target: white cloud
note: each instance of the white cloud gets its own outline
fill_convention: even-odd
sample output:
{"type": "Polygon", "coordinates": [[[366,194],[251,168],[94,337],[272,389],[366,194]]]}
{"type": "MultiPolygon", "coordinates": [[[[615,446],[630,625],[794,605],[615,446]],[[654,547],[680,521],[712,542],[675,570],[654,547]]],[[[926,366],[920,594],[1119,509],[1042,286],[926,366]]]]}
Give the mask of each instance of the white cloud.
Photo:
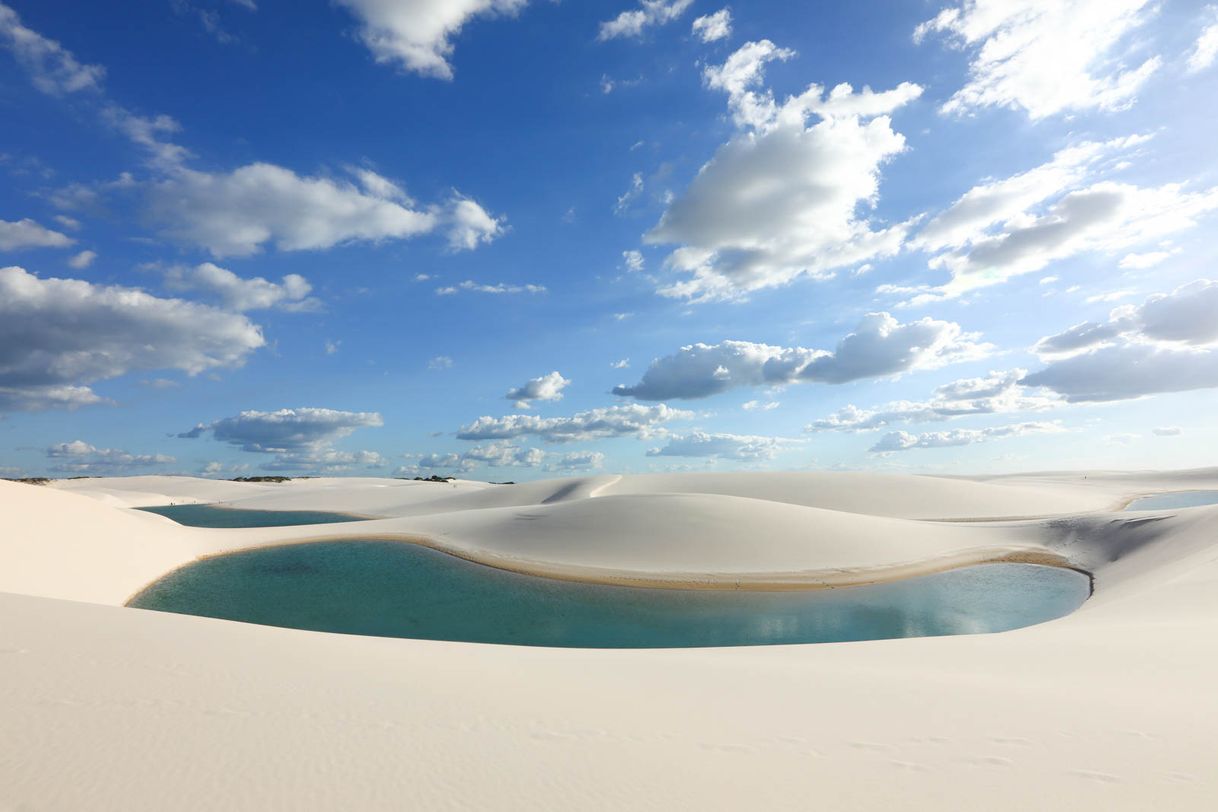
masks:
{"type": "Polygon", "coordinates": [[[61,233],[44,227],[32,219],[25,218],[18,221],[8,221],[0,220],[0,250],[8,251],[29,248],[52,247],[63,247],[75,243],[73,239],[61,233]]]}
{"type": "Polygon", "coordinates": [[[166,271],[165,280],[167,288],[176,292],[196,292],[215,299],[227,309],[241,312],[275,307],[295,311],[315,309],[321,302],[308,296],[312,287],[302,276],[291,274],[285,275],[280,283],[274,283],[260,277],[245,279],[228,270],[206,261],[192,268],[176,266],[166,271]]]}
{"type": "Polygon", "coordinates": [[[332,448],[333,443],[348,436],[359,428],[379,427],[384,423],[377,412],[355,412],[307,407],[266,412],[250,410],[207,424],[198,424],[191,430],[178,434],[179,438],[195,439],[208,432],[217,440],[250,452],[276,454],[275,459],[260,466],[266,470],[308,470],[341,471],[353,466],[378,467],[385,462],[379,453],[372,451],[343,451],[332,448]]]}
{"type": "Polygon", "coordinates": [[[699,301],[740,298],[751,291],[783,285],[803,275],[822,277],[834,270],[898,252],[905,235],[905,226],[875,228],[859,211],[877,202],[881,165],[905,149],[905,138],[892,130],[888,114],[919,96],[922,88],[908,83],[881,94],[840,84],[827,94],[818,84],[778,105],[771,91],[759,91],[766,62],[791,58],[795,53],[765,40],[744,45],[719,66],[709,66],[703,73],[708,87],[725,91],[738,131],[701,169],[684,193],[673,200],[657,225],[644,236],[647,243],[680,244],[665,261],[671,270],[693,277],[660,288],[662,295],[699,301]],[[809,127],[807,118],[814,113],[820,119],[809,127]]]}
{"type": "Polygon", "coordinates": [[[493,442],[482,446],[476,446],[462,452],[434,453],[418,456],[414,462],[399,469],[399,473],[413,473],[438,470],[466,473],[483,466],[496,467],[540,468],[544,466],[547,470],[564,471],[598,468],[604,463],[604,453],[580,451],[557,454],[533,447],[524,447],[504,442],[493,442]]]}
{"type": "Polygon", "coordinates": [[[702,457],[740,460],[771,460],[789,441],[774,437],[694,431],[686,435],[671,437],[665,446],[647,450],[646,456],[702,457]]]}
{"type": "Polygon", "coordinates": [[[1132,296],[1137,295],[1137,291],[1130,289],[1120,289],[1118,290],[1095,294],[1085,297],[1084,302],[1090,304],[1105,302],[1112,302],[1132,296]]]}
{"type": "Polygon", "coordinates": [[[746,411],[771,411],[780,407],[781,403],[777,401],[771,401],[765,402],[758,400],[751,400],[742,404],[742,409],[746,411]]]}
{"type": "Polygon", "coordinates": [[[513,388],[506,393],[505,397],[510,400],[515,401],[515,407],[519,409],[527,409],[532,407],[534,401],[543,401],[556,402],[563,398],[562,390],[572,382],[564,377],[557,371],[553,371],[545,375],[531,379],[521,386],[513,388]]]}
{"type": "Polygon", "coordinates": [[[1036,346],[1036,352],[1057,359],[1023,379],[1027,385],[1048,387],[1071,402],[1108,401],[1135,398],[1152,394],[1218,387],[1218,281],[1200,280],[1176,289],[1173,293],[1152,295],[1143,305],[1117,307],[1106,322],[1084,322],[1054,336],[1045,337],[1036,346]]]}
{"type": "Polygon", "coordinates": [[[460,439],[471,440],[509,439],[526,436],[536,436],[545,441],[556,443],[625,436],[648,437],[664,432],[663,426],[668,422],[693,418],[693,412],[675,409],[663,404],[647,407],[634,404],[586,410],[569,417],[556,417],[544,418],[529,414],[515,414],[497,418],[484,416],[461,428],[456,436],[460,439]]]}
{"type": "Polygon", "coordinates": [[[1201,31],[1188,58],[1187,65],[1187,73],[1197,73],[1211,66],[1218,57],[1218,6],[1206,6],[1206,14],[1210,21],[1201,31]]]}
{"type": "Polygon", "coordinates": [[[912,434],[902,431],[888,433],[869,449],[872,453],[884,454],[915,449],[953,447],[969,445],[984,442],[991,439],[1042,433],[1057,433],[1066,430],[1057,422],[1026,422],[1017,424],[979,429],[957,429],[946,431],[912,434]]]}
{"type": "Polygon", "coordinates": [[[1176,342],[1197,346],[1218,343],[1218,281],[1198,280],[1180,287],[1168,294],[1155,294],[1139,307],[1124,306],[1113,310],[1107,322],[1083,322],[1061,333],[1041,339],[1034,349],[1043,356],[1074,352],[1116,340],[1148,340],[1156,342],[1176,342]]]}
{"type": "Polygon", "coordinates": [[[449,61],[454,49],[452,40],[472,18],[480,16],[513,15],[527,4],[526,0],[392,0],[335,0],[347,9],[360,21],[359,35],[378,63],[394,63],[409,71],[436,78],[453,79],[453,70],[449,61]]]}
{"type": "Polygon", "coordinates": [[[1153,394],[1213,388],[1218,387],[1218,352],[1211,348],[1169,348],[1139,343],[1124,343],[1102,346],[1089,352],[1055,361],[1026,379],[1030,385],[1043,386],[1056,391],[1071,402],[1111,401],[1136,398],[1153,394]]]}
{"type": "Polygon", "coordinates": [[[1027,218],[1026,213],[1030,208],[1081,184],[1096,164],[1108,157],[1144,143],[1148,139],[1142,136],[1130,136],[1103,142],[1083,142],[1060,150],[1047,162],[1030,170],[999,180],[990,181],[973,187],[958,199],[945,211],[933,217],[909,242],[910,247],[931,253],[982,241],[992,226],[1027,218]]]}
{"type": "Polygon", "coordinates": [[[76,219],[62,214],[60,215],[56,215],[53,219],[62,226],[71,230],[77,230],[81,227],[81,223],[76,219]]]}
{"type": "Polygon", "coordinates": [[[831,431],[855,432],[876,430],[896,423],[938,422],[965,416],[1038,411],[1059,407],[1063,403],[1059,398],[1030,390],[1020,383],[1027,370],[1017,369],[1003,372],[992,372],[986,377],[962,379],[937,387],[927,401],[894,401],[868,410],[850,404],[825,418],[815,420],[804,428],[808,432],[831,431]]]}
{"type": "Polygon", "coordinates": [[[644,180],[641,173],[635,172],[632,176],[629,188],[621,195],[617,198],[614,209],[615,214],[621,214],[629,209],[633,202],[640,197],[644,190],[644,180]]]}
{"type": "Polygon", "coordinates": [[[363,468],[381,468],[387,460],[378,452],[369,450],[351,451],[343,451],[324,447],[317,449],[310,449],[276,454],[273,460],[259,466],[262,470],[291,472],[298,471],[315,471],[323,473],[341,473],[356,467],[363,468]]]}
{"type": "Polygon", "coordinates": [[[645,265],[644,258],[641,252],[637,250],[627,250],[622,252],[623,260],[628,271],[635,272],[639,272],[643,270],[645,265]]]}
{"type": "Polygon", "coordinates": [[[610,367],[614,369],[624,369],[629,368],[630,362],[628,358],[624,358],[614,362],[611,362],[610,367]]]}
{"type": "Polygon", "coordinates": [[[12,52],[17,60],[29,74],[35,86],[41,91],[50,95],[62,95],[99,88],[105,70],[99,66],[82,64],[56,41],[49,39],[22,25],[18,14],[7,5],[0,3],[0,45],[12,52]]]}
{"type": "Polygon", "coordinates": [[[449,356],[439,355],[441,356],[436,356],[429,360],[428,365],[428,369],[435,370],[448,369],[452,367],[454,363],[453,359],[449,356]]]}
{"type": "Polygon", "coordinates": [[[646,28],[664,24],[679,18],[690,6],[694,0],[640,0],[640,7],[622,12],[612,20],[601,22],[599,28],[598,39],[602,41],[617,38],[639,37],[646,28]]]}
{"type": "Polygon", "coordinates": [[[488,244],[503,234],[506,230],[503,219],[492,216],[474,200],[457,195],[450,201],[446,218],[446,232],[449,248],[454,251],[473,250],[482,244],[488,244]]]}
{"type": "Polygon", "coordinates": [[[199,304],[155,297],[136,289],[92,284],[81,280],[39,278],[18,267],[0,268],[0,411],[87,405],[101,400],[86,384],[138,370],[178,369],[192,375],[214,368],[239,366],[249,353],[265,344],[260,328],[244,317],[199,304]]]}
{"type": "Polygon", "coordinates": [[[332,355],[337,354],[342,343],[342,340],[326,340],[324,343],[324,351],[326,355],[332,355]]]}
{"type": "Polygon", "coordinates": [[[976,342],[977,335],[963,333],[958,324],[926,318],[902,325],[886,312],[866,315],[855,330],[840,340],[834,351],[727,340],[714,345],[701,344],[687,345],[674,354],[654,360],[637,385],[614,387],[613,394],[644,400],[703,398],[738,387],[810,382],[837,384],[864,378],[891,376],[917,368],[932,368],[953,362],[984,357],[991,347],[976,342]]]}
{"type": "Polygon", "coordinates": [[[598,469],[604,465],[605,454],[601,452],[579,451],[574,451],[561,454],[548,453],[546,458],[551,461],[546,464],[547,470],[558,471],[566,471],[598,469]]]}
{"type": "Polygon", "coordinates": [[[1156,436],[1169,437],[1179,436],[1183,433],[1181,428],[1177,426],[1167,426],[1163,427],[1157,427],[1153,429],[1153,432],[1156,436]]]}
{"type": "Polygon", "coordinates": [[[1178,247],[1177,249],[1127,254],[1119,261],[1118,266],[1124,270],[1145,270],[1161,264],[1175,254],[1179,253],[1178,247]]]}
{"type": "Polygon", "coordinates": [[[945,33],[952,45],[969,53],[969,81],[942,106],[943,113],[966,113],[985,106],[1024,109],[1033,120],[1060,113],[1090,109],[1121,110],[1133,104],[1141,87],[1162,63],[1156,55],[1131,68],[1127,66],[1128,51],[1123,47],[1158,8],[1148,0],[966,0],[961,6],[944,8],[936,17],[918,26],[913,37],[919,42],[929,33],[945,33]]]}
{"type": "Polygon", "coordinates": [[[730,9],[724,8],[711,14],[697,17],[693,22],[691,28],[692,33],[700,38],[702,42],[707,43],[730,37],[732,19],[730,9]]]}
{"type": "Polygon", "coordinates": [[[324,249],[345,242],[408,238],[432,231],[441,219],[436,212],[412,209],[378,185],[360,188],[351,183],[323,177],[302,177],[285,168],[267,163],[253,163],[226,173],[207,173],[182,168],[151,186],[149,200],[153,216],[164,224],[167,235],[206,247],[215,257],[253,255],[269,243],[284,251],[324,249]]]}
{"type": "Polygon", "coordinates": [[[136,469],[176,462],[175,457],[159,454],[134,454],[118,449],[98,448],[79,439],[73,441],[54,444],[46,449],[46,456],[56,462],[51,468],[53,472],[79,474],[111,475],[136,469]]]}
{"type": "Polygon", "coordinates": [[[97,257],[97,252],[90,250],[84,250],[74,255],[68,260],[68,264],[71,268],[80,270],[89,267],[97,257]]]}
{"type": "Polygon", "coordinates": [[[541,294],[547,292],[547,288],[541,285],[531,284],[519,285],[515,284],[499,283],[493,285],[478,283],[472,280],[466,280],[456,285],[443,287],[436,289],[436,295],[453,295],[463,291],[496,295],[511,294],[541,294]]]}
{"type": "Polygon", "coordinates": [[[1218,187],[1195,192],[1187,191],[1182,184],[1172,183],[1157,187],[1141,187],[1106,180],[1064,194],[1041,213],[1022,212],[1009,218],[997,232],[975,233],[965,245],[931,258],[929,266],[950,272],[951,281],[937,288],[922,288],[922,294],[912,300],[915,304],[930,300],[955,297],[974,290],[1006,281],[1014,276],[1040,270],[1051,263],[1087,252],[1117,253],[1194,227],[1200,218],[1218,208],[1218,187]]]}

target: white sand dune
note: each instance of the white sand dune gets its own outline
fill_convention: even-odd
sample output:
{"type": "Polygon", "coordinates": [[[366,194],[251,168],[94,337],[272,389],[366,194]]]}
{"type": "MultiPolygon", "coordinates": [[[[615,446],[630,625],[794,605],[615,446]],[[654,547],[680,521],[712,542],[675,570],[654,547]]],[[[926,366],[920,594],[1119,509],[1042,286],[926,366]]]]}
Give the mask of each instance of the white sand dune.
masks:
{"type": "Polygon", "coordinates": [[[1213,741],[1218,712],[1218,507],[1148,512],[1114,512],[1138,494],[1218,487],[1218,468],[1185,472],[1044,474],[974,479],[840,474],[712,474],[574,478],[514,486],[365,479],[298,480],[280,484],[232,483],[174,477],[74,480],[43,487],[0,483],[0,808],[74,809],[747,808],[1211,809],[1218,803],[1213,741]],[[1059,561],[1093,572],[1097,592],[1081,610],[1057,621],[1004,634],[797,646],[635,651],[552,649],[371,638],[313,633],[121,608],[139,588],[200,555],[299,540],[374,537],[416,541],[501,567],[572,578],[678,586],[802,587],[885,578],[1010,556],[1059,561]],[[217,501],[237,508],[330,510],[380,518],[349,524],[227,530],[188,528],[126,506],[217,501]]]}

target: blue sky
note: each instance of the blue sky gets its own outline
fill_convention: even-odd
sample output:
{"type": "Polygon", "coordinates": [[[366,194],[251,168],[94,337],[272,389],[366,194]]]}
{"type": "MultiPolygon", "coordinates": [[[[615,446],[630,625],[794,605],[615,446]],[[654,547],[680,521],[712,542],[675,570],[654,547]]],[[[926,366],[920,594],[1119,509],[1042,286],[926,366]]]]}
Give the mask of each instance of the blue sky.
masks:
{"type": "Polygon", "coordinates": [[[7,0],[0,16],[0,475],[329,473],[522,479],[590,472],[834,468],[969,473],[1090,467],[1178,467],[1214,464],[1218,402],[1218,144],[1211,110],[1218,95],[1218,7],[1194,1],[715,3],[704,0],[333,0],[145,0],[124,4],[7,0]]]}

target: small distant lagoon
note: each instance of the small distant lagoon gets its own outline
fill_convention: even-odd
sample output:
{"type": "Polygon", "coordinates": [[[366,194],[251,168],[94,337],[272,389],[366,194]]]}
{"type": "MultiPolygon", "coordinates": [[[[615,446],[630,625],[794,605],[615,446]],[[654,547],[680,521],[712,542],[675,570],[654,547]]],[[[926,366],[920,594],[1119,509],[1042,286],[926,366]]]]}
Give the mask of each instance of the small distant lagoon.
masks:
{"type": "Polygon", "coordinates": [[[1208,490],[1182,491],[1157,494],[1135,499],[1127,506],[1125,510],[1163,510],[1196,507],[1218,504],[1218,491],[1208,490]]]}
{"type": "Polygon", "coordinates": [[[334,523],[360,521],[360,517],[340,513],[313,511],[257,510],[235,509],[208,504],[186,504],[165,506],[145,507],[139,509],[164,516],[182,525],[209,528],[249,528],[334,523]]]}
{"type": "Polygon", "coordinates": [[[1090,595],[1089,577],[1071,570],[1027,564],[991,564],[877,585],[811,591],[686,590],[605,586],[522,575],[472,563],[413,544],[378,541],[342,541],[263,548],[206,559],[177,570],[144,590],[128,604],[133,607],[316,631],[392,637],[545,646],[609,648],[651,648],[831,642],[1005,631],[1054,619],[1076,610],[1090,595]]]}

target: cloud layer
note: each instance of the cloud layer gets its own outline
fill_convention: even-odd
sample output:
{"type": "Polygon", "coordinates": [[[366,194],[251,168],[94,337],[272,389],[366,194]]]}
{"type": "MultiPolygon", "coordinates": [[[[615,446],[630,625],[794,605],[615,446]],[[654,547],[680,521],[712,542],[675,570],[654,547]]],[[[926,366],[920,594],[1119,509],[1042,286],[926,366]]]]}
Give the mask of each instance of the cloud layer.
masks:
{"type": "Polygon", "coordinates": [[[239,366],[251,352],[266,343],[259,328],[245,317],[196,303],[155,297],[135,289],[65,279],[42,279],[18,267],[0,268],[0,412],[91,404],[101,400],[86,384],[119,376],[130,371],[172,369],[194,375],[212,368],[239,366]]]}
{"type": "Polygon", "coordinates": [[[672,421],[693,418],[693,412],[675,409],[663,404],[647,407],[635,404],[590,409],[568,417],[542,417],[534,415],[516,414],[497,418],[484,416],[459,429],[457,437],[464,440],[491,440],[535,436],[547,442],[558,443],[627,436],[646,438],[664,431],[663,426],[672,421]]]}
{"type": "Polygon", "coordinates": [[[926,318],[903,325],[887,313],[868,314],[854,331],[840,340],[833,352],[799,347],[784,347],[730,340],[711,345],[701,343],[682,347],[677,353],[654,360],[637,385],[615,387],[612,394],[644,400],[703,398],[740,387],[808,382],[838,384],[860,379],[893,375],[917,368],[935,367],[956,361],[982,358],[990,348],[977,342],[975,335],[963,333],[958,324],[926,318]]]}
{"type": "Polygon", "coordinates": [[[1160,57],[1152,56],[1129,68],[1120,49],[1157,9],[1149,0],[968,0],[960,5],[944,8],[935,18],[918,26],[913,36],[917,42],[931,34],[945,34],[951,44],[965,50],[970,56],[969,81],[942,106],[943,113],[958,114],[986,107],[1022,108],[1033,120],[1068,111],[1091,109],[1120,110],[1132,105],[1140,88],[1161,65],[1160,57]]]}

